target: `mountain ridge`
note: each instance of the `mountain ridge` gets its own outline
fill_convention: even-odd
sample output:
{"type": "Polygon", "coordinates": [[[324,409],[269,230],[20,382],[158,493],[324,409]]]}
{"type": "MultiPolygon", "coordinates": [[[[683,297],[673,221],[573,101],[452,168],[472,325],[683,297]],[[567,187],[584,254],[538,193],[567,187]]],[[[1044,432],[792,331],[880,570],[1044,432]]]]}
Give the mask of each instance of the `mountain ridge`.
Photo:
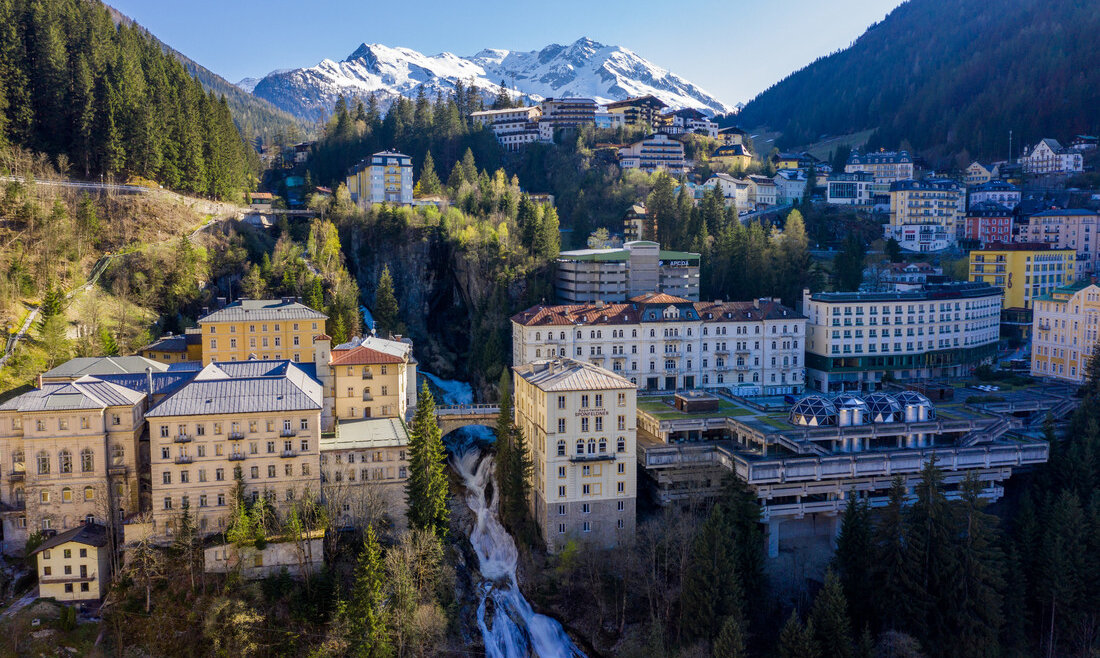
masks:
{"type": "Polygon", "coordinates": [[[252,93],[299,117],[316,120],[330,111],[339,96],[364,98],[373,93],[385,104],[398,96],[415,97],[421,87],[429,96],[453,91],[456,81],[468,85],[471,81],[489,96],[495,95],[503,79],[513,95],[537,101],[547,97],[591,97],[603,102],[652,93],[673,107],[692,107],[711,115],[731,112],[733,108],[691,82],[656,65],[623,47],[606,45],[584,37],[568,45],[552,44],[534,52],[486,48],[467,58],[449,52],[427,55],[409,48],[363,43],[343,60],[324,59],[314,67],[269,72],[253,86],[252,93]]]}

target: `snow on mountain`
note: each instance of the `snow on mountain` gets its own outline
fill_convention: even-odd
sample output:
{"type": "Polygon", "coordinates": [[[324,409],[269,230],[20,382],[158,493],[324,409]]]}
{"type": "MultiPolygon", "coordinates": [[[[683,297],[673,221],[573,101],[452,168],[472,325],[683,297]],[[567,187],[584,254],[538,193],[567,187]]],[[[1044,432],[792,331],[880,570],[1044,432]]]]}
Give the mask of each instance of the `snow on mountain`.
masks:
{"type": "MultiPolygon", "coordinates": [[[[326,59],[314,67],[272,72],[252,86],[253,93],[294,114],[314,120],[330,112],[339,96],[364,98],[373,93],[386,105],[398,96],[415,97],[421,87],[430,98],[439,92],[450,93],[458,80],[467,86],[474,83],[492,97],[503,79],[514,94],[535,101],[548,97],[591,97],[602,103],[651,93],[674,108],[695,108],[708,114],[727,113],[733,109],[690,82],[655,65],[625,48],[603,45],[584,37],[570,45],[551,45],[538,51],[518,52],[496,49],[485,49],[470,57],[460,57],[450,53],[428,56],[411,49],[374,44],[363,44],[344,60],[339,62],[326,59]]],[[[251,80],[241,80],[242,89],[251,80]]]]}
{"type": "Polygon", "coordinates": [[[256,85],[259,83],[260,79],[253,77],[246,77],[235,83],[235,86],[248,93],[252,93],[256,85]]]}

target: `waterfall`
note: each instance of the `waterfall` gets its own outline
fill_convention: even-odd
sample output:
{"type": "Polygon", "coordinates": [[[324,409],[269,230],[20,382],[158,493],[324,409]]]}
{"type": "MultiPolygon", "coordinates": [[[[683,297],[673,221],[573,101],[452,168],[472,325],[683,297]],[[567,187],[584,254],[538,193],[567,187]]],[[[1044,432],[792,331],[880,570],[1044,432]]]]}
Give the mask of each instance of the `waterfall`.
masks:
{"type": "Polygon", "coordinates": [[[483,455],[477,446],[468,446],[465,451],[452,457],[452,466],[462,478],[467,490],[466,502],[476,519],[469,538],[478,559],[483,580],[479,588],[480,603],[477,612],[478,624],[483,636],[486,654],[491,658],[525,658],[532,655],[541,658],[570,658],[584,655],[572,642],[559,623],[551,618],[534,612],[519,590],[516,580],[517,550],[514,541],[501,524],[498,517],[497,487],[493,477],[493,459],[491,455],[483,455]]]}

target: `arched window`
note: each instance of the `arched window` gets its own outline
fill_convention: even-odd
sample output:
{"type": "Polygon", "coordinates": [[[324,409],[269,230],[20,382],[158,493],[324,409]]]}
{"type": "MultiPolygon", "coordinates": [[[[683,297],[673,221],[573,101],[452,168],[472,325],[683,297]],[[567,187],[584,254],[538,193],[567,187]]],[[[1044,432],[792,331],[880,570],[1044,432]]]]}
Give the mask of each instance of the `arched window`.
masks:
{"type": "Polygon", "coordinates": [[[599,453],[604,455],[607,451],[607,443],[606,439],[602,438],[599,441],[599,453]]]}
{"type": "Polygon", "coordinates": [[[584,455],[584,440],[577,440],[576,445],[576,455],[584,455]]]}
{"type": "Polygon", "coordinates": [[[94,469],[94,453],[90,448],[86,448],[81,451],[81,471],[84,473],[91,473],[94,469]]]}
{"type": "Polygon", "coordinates": [[[588,439],[588,454],[596,454],[596,444],[595,439],[588,439]]]}
{"type": "Polygon", "coordinates": [[[650,336],[651,338],[655,337],[655,329],[653,329],[651,328],[650,332],[650,336]]]}
{"type": "Polygon", "coordinates": [[[13,463],[16,464],[23,465],[25,462],[25,453],[21,449],[13,452],[13,463]]]}
{"type": "Polygon", "coordinates": [[[44,451],[38,452],[37,460],[38,474],[42,475],[46,475],[50,473],[50,459],[48,453],[44,451]]]}
{"type": "Polygon", "coordinates": [[[71,452],[64,448],[59,454],[59,472],[65,474],[72,473],[72,461],[71,452]]]}
{"type": "Polygon", "coordinates": [[[91,501],[95,500],[95,489],[91,486],[86,486],[84,489],[84,501],[91,501]]]}
{"type": "Polygon", "coordinates": [[[61,491],[61,502],[66,503],[72,502],[72,490],[68,487],[64,487],[61,491]]]}
{"type": "Polygon", "coordinates": [[[635,329],[633,330],[632,331],[632,336],[633,338],[637,338],[637,330],[635,329]]]}
{"type": "Polygon", "coordinates": [[[566,442],[563,440],[559,440],[557,444],[557,456],[565,456],[566,452],[566,442]]]}
{"type": "Polygon", "coordinates": [[[619,437],[617,441],[617,452],[621,453],[625,453],[625,437],[619,437]]]}
{"type": "Polygon", "coordinates": [[[759,381],[759,373],[753,373],[753,381],[754,383],[758,383],[759,381]]]}
{"type": "Polygon", "coordinates": [[[537,341],[541,340],[541,332],[536,332],[535,336],[535,340],[537,341]]]}
{"type": "Polygon", "coordinates": [[[541,358],[541,349],[536,349],[536,358],[541,358]]]}

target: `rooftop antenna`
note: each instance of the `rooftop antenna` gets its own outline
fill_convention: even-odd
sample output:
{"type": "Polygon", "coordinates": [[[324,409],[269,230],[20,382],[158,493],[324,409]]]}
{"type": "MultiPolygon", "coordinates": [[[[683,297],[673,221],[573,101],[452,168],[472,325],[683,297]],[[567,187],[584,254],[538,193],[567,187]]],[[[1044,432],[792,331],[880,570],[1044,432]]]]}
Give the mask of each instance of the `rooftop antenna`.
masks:
{"type": "Polygon", "coordinates": [[[1013,161],[1013,132],[1010,128],[1009,133],[1009,163],[1011,164],[1013,161]]]}

